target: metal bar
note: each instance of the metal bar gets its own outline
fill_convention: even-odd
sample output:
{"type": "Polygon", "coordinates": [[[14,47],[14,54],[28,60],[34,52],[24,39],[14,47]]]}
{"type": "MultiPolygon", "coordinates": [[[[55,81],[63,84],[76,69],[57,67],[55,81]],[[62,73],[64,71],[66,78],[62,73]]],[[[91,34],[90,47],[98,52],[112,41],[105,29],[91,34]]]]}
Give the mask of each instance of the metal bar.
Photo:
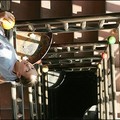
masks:
{"type": "Polygon", "coordinates": [[[61,44],[63,43],[59,44],[53,44],[51,45],[51,49],[55,47],[69,47],[67,46],[71,47],[75,47],[79,46],[77,47],[82,46],[94,46],[95,45],[100,47],[103,46],[107,46],[108,45],[108,41],[100,41],[92,43],[89,42],[85,43],[87,42],[77,43],[67,43],[61,44]]]}
{"type": "Polygon", "coordinates": [[[44,75],[42,71],[42,65],[40,64],[38,68],[39,78],[38,91],[38,96],[39,94],[38,99],[38,100],[40,112],[39,116],[40,118],[40,120],[45,120],[46,118],[46,104],[45,91],[45,79],[43,75],[44,75]]]}
{"type": "Polygon", "coordinates": [[[105,95],[105,84],[104,86],[105,82],[105,70],[104,66],[105,68],[104,63],[104,59],[102,59],[102,91],[103,103],[102,102],[103,106],[103,110],[102,115],[103,113],[103,118],[101,119],[106,119],[106,108],[105,95]]]}
{"type": "Polygon", "coordinates": [[[41,70],[42,74],[41,79],[41,97],[42,107],[41,105],[42,111],[41,109],[42,113],[41,116],[41,120],[45,120],[46,118],[46,104],[45,91],[45,80],[44,73],[42,71],[42,67],[41,70]]]}
{"type": "Polygon", "coordinates": [[[58,62],[60,61],[56,62],[52,62],[46,61],[47,62],[43,61],[43,64],[54,65],[63,64],[61,65],[69,64],[73,64],[71,63],[76,64],[81,64],[81,63],[85,65],[86,64],[90,64],[90,63],[93,65],[98,65],[100,62],[100,60],[94,60],[93,59],[92,64],[91,61],[85,61],[79,60],[81,61],[62,61],[58,62]]]}
{"type": "Polygon", "coordinates": [[[77,59],[82,60],[92,60],[90,59],[95,60],[101,60],[101,56],[87,56],[85,57],[75,57],[73,58],[69,57],[59,58],[61,57],[57,58],[43,58],[44,61],[59,61],[57,60],[61,61],[64,60],[62,61],[67,60],[73,60],[77,59]]]}
{"type": "Polygon", "coordinates": [[[25,119],[24,116],[24,100],[23,89],[23,85],[19,84],[17,86],[17,100],[18,110],[19,108],[18,113],[18,118],[21,119],[25,119]]]}
{"type": "Polygon", "coordinates": [[[49,112],[48,107],[48,70],[45,74],[45,92],[46,104],[46,119],[50,119],[48,117],[49,112]]]}
{"type": "Polygon", "coordinates": [[[98,120],[100,120],[101,116],[100,111],[101,113],[101,103],[100,90],[100,65],[99,63],[97,70],[97,91],[98,105],[98,120]]]}
{"type": "Polygon", "coordinates": [[[48,68],[61,68],[74,67],[85,67],[89,66],[93,67],[97,67],[97,65],[93,65],[90,63],[79,63],[73,64],[75,63],[68,63],[64,64],[50,64],[49,63],[48,68]]]}
{"type": "Polygon", "coordinates": [[[20,119],[24,119],[24,103],[23,99],[24,101],[23,96],[23,86],[20,85],[15,82],[11,82],[12,85],[11,90],[12,99],[13,105],[13,119],[17,119],[15,120],[20,119]]]}
{"type": "Polygon", "coordinates": [[[34,118],[33,113],[34,113],[33,109],[33,105],[32,92],[32,87],[28,87],[29,97],[30,109],[30,118],[33,120],[34,120],[34,118]]]}
{"type": "MultiPolygon", "coordinates": [[[[54,29],[54,27],[50,29],[52,30],[47,29],[49,28],[43,27],[43,28],[39,26],[40,27],[34,27],[36,28],[35,32],[45,32],[60,33],[68,33],[82,31],[80,32],[89,31],[95,31],[109,29],[117,28],[118,26],[118,24],[113,24],[109,25],[105,25],[101,28],[97,27],[87,27],[83,29],[81,27],[77,28],[79,27],[69,28],[67,31],[63,29],[65,28],[63,27],[60,28],[56,26],[54,29]]],[[[27,28],[17,28],[18,31],[25,31],[30,32],[32,31],[27,28]]]]}
{"type": "MultiPolygon", "coordinates": [[[[110,73],[110,65],[108,65],[108,94],[109,94],[109,117],[110,119],[113,119],[113,106],[112,105],[111,73],[110,73]]],[[[109,48],[108,48],[108,52],[109,52],[109,48]]],[[[110,62],[109,61],[108,62],[110,64],[110,62]]],[[[108,58],[110,58],[108,57],[108,58]]],[[[109,54],[108,55],[109,55],[109,54]]],[[[109,60],[109,59],[108,60],[109,60]]]]}
{"type": "Polygon", "coordinates": [[[19,31],[34,31],[28,26],[34,26],[35,30],[34,28],[35,31],[42,32],[46,32],[51,31],[53,33],[66,33],[78,31],[93,31],[107,29],[111,29],[116,28],[118,27],[118,23],[120,18],[120,13],[111,13],[107,14],[94,16],[80,16],[80,17],[78,16],[66,18],[58,18],[44,19],[28,21],[16,21],[16,23],[15,28],[16,26],[19,31]],[[92,27],[91,24],[89,27],[89,22],[93,21],[96,22],[98,22],[97,26],[92,27]],[[114,23],[109,23],[109,21],[112,22],[114,21],[116,23],[112,24],[114,23]],[[105,21],[104,22],[101,22],[102,24],[101,26],[100,22],[101,21],[105,21]],[[81,24],[82,25],[77,25],[77,24],[81,24]],[[87,21],[88,23],[88,24],[86,23],[87,21]],[[105,22],[106,22],[107,23],[103,23],[105,22]]]}
{"type": "Polygon", "coordinates": [[[110,62],[110,70],[111,84],[111,88],[112,92],[111,90],[112,94],[112,97],[111,95],[112,99],[112,105],[113,119],[115,120],[116,118],[116,112],[115,108],[116,102],[116,90],[115,77],[115,65],[114,61],[115,63],[114,58],[115,60],[114,56],[114,52],[113,45],[110,44],[109,46],[109,50],[110,62]]]}
{"type": "Polygon", "coordinates": [[[89,67],[75,67],[63,68],[52,68],[48,69],[51,70],[55,71],[53,70],[62,71],[60,70],[69,71],[74,71],[72,70],[77,71],[88,71],[92,69],[96,69],[94,70],[98,69],[96,67],[92,67],[88,66],[89,67]]]}
{"type": "Polygon", "coordinates": [[[57,67],[49,68],[50,70],[55,69],[59,70],[72,69],[81,69],[79,68],[83,69],[87,69],[96,68],[95,66],[87,66],[83,67],[77,66],[73,67],[69,66],[71,67],[57,67]]]}
{"type": "Polygon", "coordinates": [[[43,118],[46,119],[46,98],[45,89],[46,91],[45,82],[45,73],[42,72],[42,77],[41,81],[42,85],[41,87],[42,93],[42,104],[43,114],[43,118]]]}
{"type": "MultiPolygon", "coordinates": [[[[51,29],[51,32],[54,33],[65,33],[76,32],[81,31],[79,32],[90,31],[96,31],[100,30],[111,29],[119,27],[118,26],[118,24],[113,24],[115,25],[111,24],[113,25],[105,25],[101,28],[97,27],[87,27],[83,29],[84,28],[78,27],[70,28],[69,26],[69,28],[66,32],[63,27],[59,28],[58,27],[51,29]]],[[[36,32],[47,32],[49,31],[45,28],[41,29],[42,28],[36,28],[36,32]]]]}
{"type": "Polygon", "coordinates": [[[88,22],[86,21],[93,21],[108,20],[115,20],[119,21],[120,17],[120,13],[119,12],[117,13],[109,13],[100,15],[86,16],[77,16],[70,18],[71,17],[65,18],[57,18],[53,19],[55,18],[48,19],[44,19],[36,20],[32,21],[34,20],[30,21],[30,20],[26,22],[23,20],[24,21],[19,20],[21,21],[16,21],[17,25],[16,23],[16,27],[21,26],[28,26],[29,24],[30,23],[34,25],[43,24],[57,24],[64,23],[62,24],[67,23],[71,23],[78,22],[79,23],[84,21],[88,22]]]}
{"type": "Polygon", "coordinates": [[[38,110],[37,112],[38,108],[37,97],[36,91],[37,92],[36,86],[37,88],[36,84],[34,87],[33,85],[33,104],[34,114],[34,118],[35,120],[38,119],[38,110]]]}
{"type": "Polygon", "coordinates": [[[109,101],[108,88],[108,82],[107,69],[107,58],[103,59],[104,72],[103,70],[104,74],[104,86],[105,90],[104,88],[105,94],[105,118],[106,120],[110,119],[109,116],[109,101]]]}
{"type": "Polygon", "coordinates": [[[71,48],[71,51],[60,50],[59,52],[59,49],[56,53],[54,50],[53,52],[51,48],[47,54],[47,56],[51,57],[52,55],[53,57],[59,54],[66,54],[73,53],[84,53],[93,52],[97,52],[101,53],[105,51],[106,49],[106,47],[102,47],[98,49],[97,48],[93,50],[92,49],[88,49],[82,50],[83,51],[81,52],[82,51],[80,50],[72,50],[71,48]]]}
{"type": "Polygon", "coordinates": [[[102,110],[103,107],[102,102],[103,102],[102,93],[102,72],[101,67],[99,73],[100,71],[99,75],[100,73],[100,120],[102,119],[102,114],[103,116],[102,112],[103,108],[102,110]]]}
{"type": "Polygon", "coordinates": [[[32,120],[34,120],[38,119],[37,107],[37,103],[36,92],[36,86],[32,86],[34,87],[28,87],[29,95],[30,111],[30,116],[32,120]]]}
{"type": "Polygon", "coordinates": [[[17,37],[16,28],[13,28],[13,41],[14,49],[16,50],[17,47],[16,40],[17,37]]]}
{"type": "Polygon", "coordinates": [[[43,111],[42,108],[42,103],[43,105],[42,100],[42,92],[41,85],[42,87],[41,78],[41,65],[38,65],[38,76],[39,74],[38,81],[38,102],[39,108],[38,106],[39,110],[40,115],[39,113],[38,116],[40,119],[41,120],[42,120],[43,111]]]}
{"type": "Polygon", "coordinates": [[[16,83],[15,82],[11,82],[12,85],[11,90],[12,99],[13,113],[13,119],[17,120],[18,118],[17,114],[18,112],[17,106],[16,93],[17,95],[16,90],[16,83]]]}
{"type": "Polygon", "coordinates": [[[107,58],[103,60],[104,68],[104,73],[105,77],[104,75],[105,79],[104,77],[105,81],[104,83],[105,89],[105,99],[106,105],[105,103],[106,113],[106,118],[107,120],[110,119],[109,116],[109,98],[108,85],[108,63],[107,58]]]}
{"type": "MultiPolygon", "coordinates": [[[[89,68],[91,69],[87,68],[86,69],[84,68],[80,68],[78,69],[65,69],[62,71],[69,72],[76,72],[85,71],[89,71],[96,72],[97,69],[95,68],[89,68]]],[[[57,71],[55,69],[51,71],[57,71]]]]}
{"type": "Polygon", "coordinates": [[[101,79],[100,83],[101,91],[100,90],[101,94],[100,92],[101,98],[101,118],[102,120],[105,119],[105,107],[104,94],[104,80],[103,67],[103,59],[101,62],[101,70],[100,68],[101,72],[100,70],[101,74],[101,79]]]}
{"type": "Polygon", "coordinates": [[[60,66],[56,67],[49,67],[49,69],[58,69],[56,70],[69,69],[69,68],[73,69],[86,68],[96,68],[98,66],[91,66],[93,65],[89,66],[85,65],[87,66],[62,66],[58,67],[60,66]]]}
{"type": "Polygon", "coordinates": [[[9,11],[10,9],[10,0],[6,0],[5,2],[5,0],[1,0],[0,2],[1,4],[1,8],[0,9],[3,10],[9,11]]]}

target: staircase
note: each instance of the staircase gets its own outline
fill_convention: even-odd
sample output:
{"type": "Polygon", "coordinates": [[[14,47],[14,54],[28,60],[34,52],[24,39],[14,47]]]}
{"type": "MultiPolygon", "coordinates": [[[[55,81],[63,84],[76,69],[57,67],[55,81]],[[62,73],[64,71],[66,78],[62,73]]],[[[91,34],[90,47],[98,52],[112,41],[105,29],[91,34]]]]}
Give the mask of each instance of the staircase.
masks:
{"type": "MultiPolygon", "coordinates": [[[[67,72],[78,71],[78,72],[83,71],[92,71],[96,73],[98,77],[98,119],[102,120],[103,119],[120,119],[120,102],[119,67],[119,37],[114,45],[108,45],[107,37],[99,41],[99,31],[106,30],[114,30],[119,31],[119,25],[120,13],[112,13],[110,14],[94,15],[88,16],[56,18],[35,20],[29,20],[25,21],[20,20],[16,21],[16,24],[13,30],[15,36],[13,36],[14,40],[18,41],[17,37],[20,32],[22,33],[23,37],[26,41],[31,39],[28,35],[26,38],[26,33],[32,33],[36,35],[39,33],[46,33],[50,32],[53,33],[53,38],[51,46],[49,50],[42,60],[44,65],[48,65],[50,71],[63,71],[67,72]],[[91,35],[88,41],[84,41],[81,37],[86,32],[90,32],[91,35]],[[107,58],[103,59],[102,57],[102,53],[108,53],[107,58]],[[75,38],[76,33],[79,37],[75,38]],[[57,38],[59,35],[60,39],[57,38]]],[[[48,88],[48,82],[52,81],[46,77],[48,73],[43,73],[41,69],[43,65],[38,65],[37,67],[39,75],[39,84],[31,88],[23,88],[20,84],[20,86],[15,83],[11,84],[12,83],[7,83],[0,85],[0,92],[1,90],[0,99],[0,118],[3,119],[39,119],[44,120],[48,118],[48,96],[47,92],[48,88]]],[[[19,53],[19,57],[22,57],[23,54],[20,54],[20,50],[16,48],[17,52],[19,53]]],[[[34,44],[34,40],[31,40],[31,43],[34,44]]],[[[27,52],[25,55],[29,57],[27,52]]],[[[116,32],[111,34],[113,35],[117,33],[116,32]]],[[[119,36],[119,33],[116,35],[119,36]]]]}

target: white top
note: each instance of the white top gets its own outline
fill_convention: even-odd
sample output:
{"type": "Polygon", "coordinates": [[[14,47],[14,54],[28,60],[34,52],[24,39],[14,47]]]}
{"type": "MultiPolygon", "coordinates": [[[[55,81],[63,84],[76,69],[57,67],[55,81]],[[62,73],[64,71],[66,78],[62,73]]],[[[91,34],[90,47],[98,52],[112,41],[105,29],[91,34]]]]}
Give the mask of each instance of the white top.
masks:
{"type": "Polygon", "coordinates": [[[0,27],[0,75],[7,81],[13,81],[17,78],[16,74],[13,73],[13,68],[15,64],[15,63],[18,59],[17,55],[13,47],[9,42],[7,38],[7,37],[4,36],[4,29],[3,31],[2,27],[0,27]]]}

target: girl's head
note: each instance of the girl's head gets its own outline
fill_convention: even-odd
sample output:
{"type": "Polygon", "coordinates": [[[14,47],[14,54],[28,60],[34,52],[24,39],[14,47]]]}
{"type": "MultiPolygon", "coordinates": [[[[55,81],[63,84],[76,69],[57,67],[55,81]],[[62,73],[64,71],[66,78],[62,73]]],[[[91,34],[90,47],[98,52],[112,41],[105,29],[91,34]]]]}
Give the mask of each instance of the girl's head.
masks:
{"type": "Polygon", "coordinates": [[[25,86],[32,86],[36,84],[38,80],[37,81],[38,77],[38,74],[34,66],[29,62],[25,60],[21,60],[23,61],[19,62],[18,71],[17,70],[17,75],[20,80],[21,83],[25,86]]]}

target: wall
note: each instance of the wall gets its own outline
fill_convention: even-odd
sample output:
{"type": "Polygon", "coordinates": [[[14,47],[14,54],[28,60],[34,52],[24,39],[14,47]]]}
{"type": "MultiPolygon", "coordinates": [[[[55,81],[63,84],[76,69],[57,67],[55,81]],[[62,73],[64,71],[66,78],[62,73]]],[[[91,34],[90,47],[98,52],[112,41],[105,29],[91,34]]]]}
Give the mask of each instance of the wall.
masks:
{"type": "MultiPolygon", "coordinates": [[[[16,18],[16,20],[30,20],[46,18],[48,19],[51,18],[57,18],[77,16],[81,16],[92,15],[101,14],[105,13],[105,1],[86,1],[79,1],[75,0],[69,1],[58,0],[54,1],[55,0],[47,1],[43,1],[45,0],[39,1],[29,1],[22,0],[15,2],[11,2],[11,12],[12,10],[16,18]],[[46,6],[47,3],[47,8],[46,6]]],[[[78,42],[93,42],[98,41],[98,33],[97,31],[85,32],[78,32],[80,31],[73,33],[69,33],[65,34],[65,33],[58,34],[54,34],[53,37],[53,42],[58,43],[62,43],[69,42],[67,43],[78,42]]],[[[10,118],[12,117],[11,114],[12,109],[11,104],[10,83],[9,85],[3,84],[4,85],[0,85],[0,91],[5,91],[0,94],[0,114],[1,118],[10,118]],[[6,117],[6,115],[2,108],[6,107],[5,108],[7,113],[8,110],[9,112],[6,117]]],[[[29,109],[28,104],[28,100],[26,100],[26,104],[27,104],[26,108],[29,109]]],[[[26,113],[26,115],[29,119],[28,114],[30,113],[26,113]]],[[[27,94],[27,91],[25,91],[25,94],[27,94]]]]}

